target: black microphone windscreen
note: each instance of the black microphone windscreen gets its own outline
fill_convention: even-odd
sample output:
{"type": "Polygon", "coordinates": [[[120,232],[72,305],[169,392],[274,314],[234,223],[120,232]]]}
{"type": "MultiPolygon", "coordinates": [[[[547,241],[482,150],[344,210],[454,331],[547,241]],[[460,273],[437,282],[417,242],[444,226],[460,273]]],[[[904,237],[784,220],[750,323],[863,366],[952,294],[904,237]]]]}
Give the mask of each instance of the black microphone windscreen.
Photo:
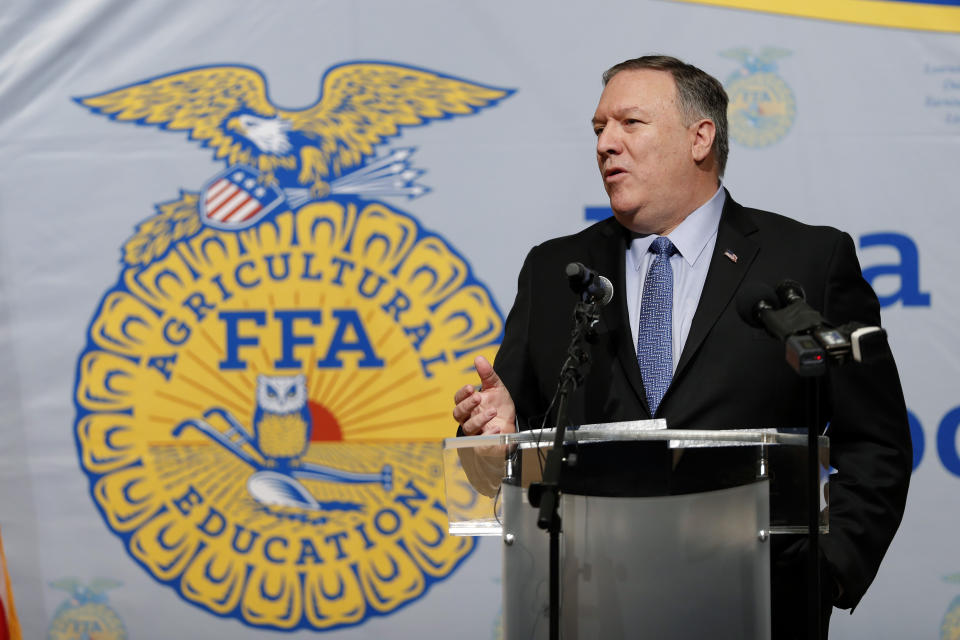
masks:
{"type": "Polygon", "coordinates": [[[788,305],[800,301],[805,301],[805,292],[803,286],[796,281],[789,279],[784,279],[776,286],[776,294],[783,305],[788,305]]]}
{"type": "Polygon", "coordinates": [[[604,306],[610,302],[614,294],[612,283],[605,277],[578,262],[567,263],[565,273],[574,292],[580,294],[584,301],[592,301],[604,306]]]}
{"type": "Polygon", "coordinates": [[[773,288],[764,283],[756,282],[748,282],[742,287],[737,295],[736,302],[738,314],[750,326],[762,328],[763,325],[759,318],[758,312],[765,304],[767,308],[777,308],[779,304],[776,293],[773,288]]]}

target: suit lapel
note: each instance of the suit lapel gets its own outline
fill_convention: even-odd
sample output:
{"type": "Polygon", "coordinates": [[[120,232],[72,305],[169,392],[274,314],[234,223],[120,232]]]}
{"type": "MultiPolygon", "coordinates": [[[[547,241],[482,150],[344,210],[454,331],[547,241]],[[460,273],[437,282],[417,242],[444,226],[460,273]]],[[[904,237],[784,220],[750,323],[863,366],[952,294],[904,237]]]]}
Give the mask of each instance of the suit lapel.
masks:
{"type": "Polygon", "coordinates": [[[614,300],[601,310],[600,331],[611,335],[616,342],[614,347],[625,378],[636,395],[637,401],[649,417],[649,408],[633,341],[627,304],[625,270],[625,257],[629,233],[614,219],[610,219],[608,224],[602,230],[603,241],[597,246],[591,246],[589,252],[597,270],[610,278],[614,286],[614,300]]]}
{"type": "MultiPolygon", "coordinates": [[[[728,195],[718,228],[717,239],[701,297],[673,379],[679,378],[724,310],[732,301],[759,248],[756,242],[749,237],[757,229],[742,207],[728,195]],[[727,252],[737,259],[731,259],[727,252]]],[[[634,345],[626,301],[625,274],[626,231],[611,218],[601,231],[602,242],[588,248],[592,268],[609,277],[614,286],[614,301],[601,310],[600,331],[612,335],[617,342],[615,349],[625,378],[636,395],[637,401],[647,415],[651,416],[634,345]]],[[[665,404],[670,392],[669,388],[660,406],[665,404]]]]}
{"type": "Polygon", "coordinates": [[[718,228],[717,240],[699,303],[674,376],[674,380],[679,378],[724,310],[732,301],[759,248],[756,242],[748,236],[756,231],[756,227],[741,206],[728,195],[718,228]]]}

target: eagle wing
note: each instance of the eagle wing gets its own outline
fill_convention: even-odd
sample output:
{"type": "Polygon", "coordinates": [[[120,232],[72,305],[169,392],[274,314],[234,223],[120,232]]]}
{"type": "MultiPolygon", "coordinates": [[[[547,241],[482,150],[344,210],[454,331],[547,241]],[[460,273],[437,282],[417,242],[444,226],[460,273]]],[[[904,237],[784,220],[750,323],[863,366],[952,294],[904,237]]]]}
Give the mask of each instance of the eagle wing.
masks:
{"type": "Polygon", "coordinates": [[[279,111],[280,115],[291,122],[292,128],[306,137],[310,142],[301,148],[299,182],[316,183],[338,177],[347,170],[360,164],[374,153],[374,147],[389,137],[398,135],[400,127],[421,125],[429,120],[471,114],[510,95],[512,90],[489,87],[420,69],[384,63],[362,62],[341,65],[328,70],[323,79],[320,99],[313,107],[300,111],[279,111]]]}
{"type": "Polygon", "coordinates": [[[215,159],[225,158],[230,166],[240,163],[254,164],[260,152],[242,137],[233,135],[224,123],[233,114],[241,110],[265,117],[273,117],[277,111],[267,98],[265,79],[257,70],[240,66],[212,66],[182,71],[160,76],[95,95],[75,98],[77,102],[98,113],[120,121],[128,121],[175,131],[187,131],[191,140],[201,141],[202,146],[213,148],[215,159]]]}

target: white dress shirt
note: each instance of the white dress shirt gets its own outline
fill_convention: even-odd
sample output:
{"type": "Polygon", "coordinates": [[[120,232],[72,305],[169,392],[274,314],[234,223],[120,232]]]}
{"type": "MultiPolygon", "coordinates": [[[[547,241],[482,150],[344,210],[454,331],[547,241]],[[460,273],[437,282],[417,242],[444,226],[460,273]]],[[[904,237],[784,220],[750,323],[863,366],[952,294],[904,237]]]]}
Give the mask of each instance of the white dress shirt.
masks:
{"type": "MultiPolygon", "coordinates": [[[[672,351],[672,364],[675,371],[698,305],[716,242],[719,221],[726,197],[722,184],[710,200],[690,214],[677,228],[667,235],[678,251],[670,259],[673,275],[672,351]]],[[[637,345],[643,284],[650,266],[655,256],[649,249],[657,235],[634,237],[626,252],[625,269],[626,295],[634,347],[637,345]]]]}

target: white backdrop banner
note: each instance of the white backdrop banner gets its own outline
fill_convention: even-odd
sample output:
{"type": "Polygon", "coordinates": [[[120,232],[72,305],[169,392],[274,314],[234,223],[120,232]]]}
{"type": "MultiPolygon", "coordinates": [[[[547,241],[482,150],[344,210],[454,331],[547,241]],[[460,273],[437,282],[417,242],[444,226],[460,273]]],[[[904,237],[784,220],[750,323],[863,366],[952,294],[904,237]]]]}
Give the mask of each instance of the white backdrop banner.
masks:
{"type": "Polygon", "coordinates": [[[960,638],[960,444],[959,258],[960,24],[954,1],[809,3],[809,12],[757,12],[749,2],[599,1],[569,10],[550,3],[260,1],[7,1],[0,15],[0,518],[24,638],[143,639],[178,637],[497,638],[500,633],[500,542],[447,536],[438,442],[453,433],[451,394],[472,379],[472,360],[496,352],[523,256],[538,241],[576,231],[610,213],[594,161],[593,115],[604,69],[627,58],[655,52],[679,56],[722,79],[730,95],[731,151],[725,183],[739,203],[850,231],[857,242],[865,275],[879,294],[910,410],[915,470],[905,519],[874,584],[853,616],[835,612],[832,638],[960,638]]]}

